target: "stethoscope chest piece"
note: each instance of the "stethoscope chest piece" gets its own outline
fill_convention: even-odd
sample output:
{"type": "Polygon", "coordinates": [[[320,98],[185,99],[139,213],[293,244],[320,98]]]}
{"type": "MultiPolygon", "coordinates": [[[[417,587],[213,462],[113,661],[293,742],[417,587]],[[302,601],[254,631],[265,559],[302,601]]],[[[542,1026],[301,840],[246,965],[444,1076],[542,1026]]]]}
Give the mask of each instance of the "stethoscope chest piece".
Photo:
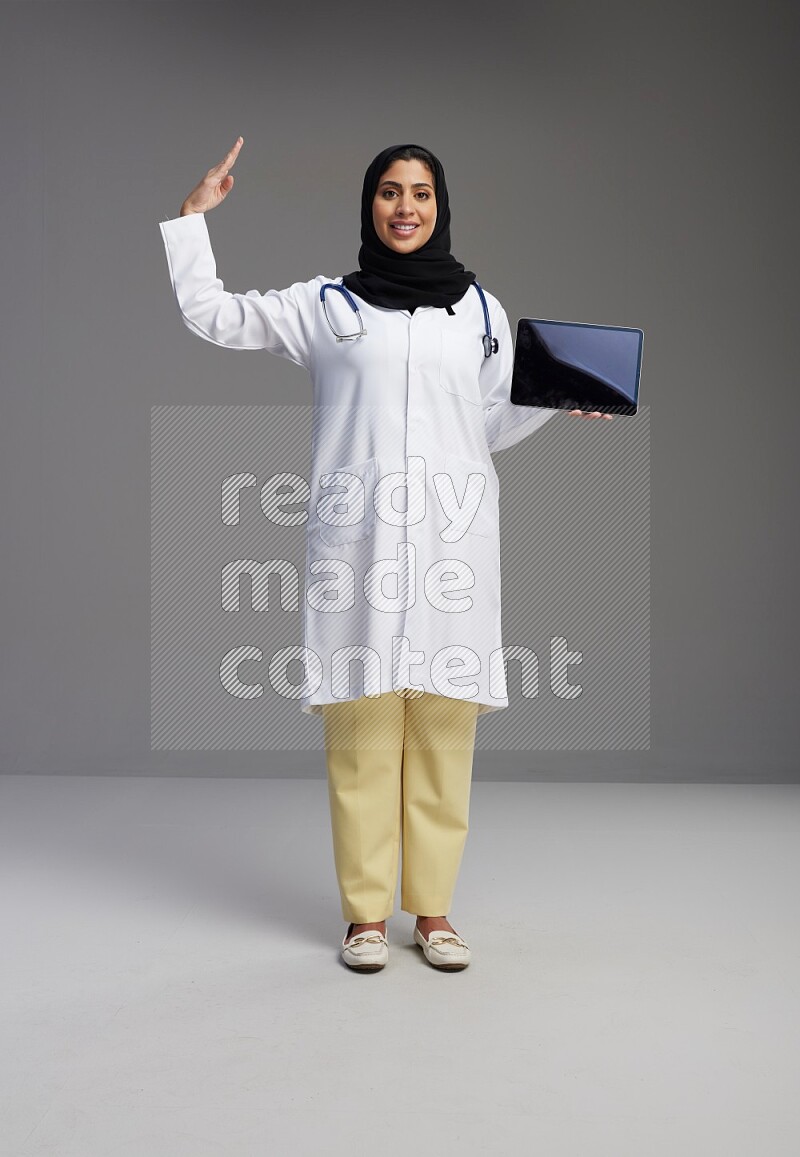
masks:
{"type": "Polygon", "coordinates": [[[484,316],[485,327],[486,331],[482,339],[484,356],[488,358],[492,354],[498,352],[499,346],[498,339],[492,336],[491,325],[487,302],[482,288],[476,279],[473,283],[480,297],[484,316]]]}

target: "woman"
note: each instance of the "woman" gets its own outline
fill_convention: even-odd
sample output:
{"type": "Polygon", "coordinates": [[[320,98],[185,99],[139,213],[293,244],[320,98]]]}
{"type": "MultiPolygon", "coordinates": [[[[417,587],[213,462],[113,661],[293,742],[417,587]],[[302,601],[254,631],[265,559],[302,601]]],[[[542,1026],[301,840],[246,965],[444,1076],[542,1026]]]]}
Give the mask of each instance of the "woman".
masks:
{"type": "Polygon", "coordinates": [[[417,915],[414,939],[434,967],[455,971],[469,964],[470,949],[447,920],[466,836],[477,715],[508,706],[500,627],[498,482],[490,454],[526,437],[558,411],[511,405],[509,398],[514,346],[503,306],[450,253],[448,190],[440,161],[420,145],[394,145],[375,156],[362,181],[360,268],[334,282],[323,274],[280,291],[229,293],[218,278],[204,215],[229,195],[241,136],[222,162],[209,171],[183,203],[179,217],[160,224],[176,299],[185,325],[208,341],[232,348],[266,349],[307,368],[314,392],[303,647],[290,657],[303,659],[307,677],[299,689],[286,682],[284,693],[301,701],[302,711],[323,716],[335,863],[344,919],[350,922],[340,948],[345,964],[365,972],[383,968],[389,956],[385,922],[393,909],[401,831],[403,848],[401,908],[417,915]]]}

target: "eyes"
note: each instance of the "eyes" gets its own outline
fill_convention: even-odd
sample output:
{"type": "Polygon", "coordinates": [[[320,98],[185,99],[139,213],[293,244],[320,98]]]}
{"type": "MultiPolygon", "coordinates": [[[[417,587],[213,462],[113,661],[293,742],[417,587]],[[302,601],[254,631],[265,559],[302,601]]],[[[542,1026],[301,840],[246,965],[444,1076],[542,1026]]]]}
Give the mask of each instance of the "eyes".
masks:
{"type": "MultiPolygon", "coordinates": [[[[418,190],[414,196],[421,197],[426,200],[431,200],[431,194],[425,190],[418,190]]],[[[396,195],[397,191],[391,188],[383,189],[381,196],[385,198],[391,195],[396,195]]]]}

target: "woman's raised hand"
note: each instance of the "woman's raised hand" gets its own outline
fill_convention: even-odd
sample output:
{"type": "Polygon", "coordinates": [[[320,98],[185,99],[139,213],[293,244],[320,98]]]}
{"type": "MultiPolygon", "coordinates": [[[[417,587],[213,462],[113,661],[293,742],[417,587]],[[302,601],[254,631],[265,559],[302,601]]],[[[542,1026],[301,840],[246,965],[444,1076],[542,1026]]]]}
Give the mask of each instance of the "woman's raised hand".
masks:
{"type": "Polygon", "coordinates": [[[234,179],[229,172],[237,158],[244,139],[239,135],[235,144],[219,164],[211,168],[205,176],[185,200],[180,211],[180,217],[193,213],[204,213],[220,204],[233,187],[234,179]]]}

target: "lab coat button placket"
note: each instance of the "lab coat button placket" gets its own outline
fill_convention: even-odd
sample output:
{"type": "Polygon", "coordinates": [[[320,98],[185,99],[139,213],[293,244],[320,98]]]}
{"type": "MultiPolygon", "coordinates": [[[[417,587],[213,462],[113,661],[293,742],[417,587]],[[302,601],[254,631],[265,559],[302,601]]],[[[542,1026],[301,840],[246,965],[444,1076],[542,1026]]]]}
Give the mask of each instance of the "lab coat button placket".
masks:
{"type": "MultiPolygon", "coordinates": [[[[413,336],[413,326],[414,316],[409,314],[407,320],[407,347],[408,351],[406,405],[405,424],[405,461],[402,469],[407,470],[410,450],[409,445],[409,436],[411,423],[413,378],[414,373],[413,364],[414,353],[413,336]]],[[[409,542],[409,527],[406,521],[405,530],[405,540],[409,542]]]]}
{"type": "MultiPolygon", "coordinates": [[[[409,456],[416,453],[414,426],[417,407],[416,359],[415,333],[419,326],[419,311],[413,315],[409,313],[406,317],[406,347],[408,352],[405,427],[405,459],[402,469],[409,470],[409,456]]],[[[403,613],[402,635],[408,638],[412,651],[420,646],[409,638],[409,630],[406,624],[409,612],[409,606],[405,606],[403,613]]],[[[404,527],[404,536],[408,551],[411,543],[416,548],[414,527],[409,525],[407,518],[404,527]]],[[[420,562],[415,556],[413,563],[415,571],[420,562]]],[[[411,596],[411,602],[415,601],[416,594],[411,596]]]]}

